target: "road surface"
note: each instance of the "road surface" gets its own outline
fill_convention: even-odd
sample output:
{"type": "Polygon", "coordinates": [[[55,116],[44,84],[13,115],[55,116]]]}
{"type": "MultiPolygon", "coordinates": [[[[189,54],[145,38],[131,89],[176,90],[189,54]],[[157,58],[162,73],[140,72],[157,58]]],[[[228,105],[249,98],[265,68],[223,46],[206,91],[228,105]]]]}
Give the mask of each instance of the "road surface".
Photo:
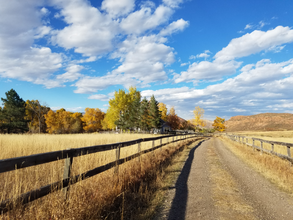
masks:
{"type": "Polygon", "coordinates": [[[168,190],[165,202],[157,216],[156,219],[168,220],[223,219],[262,219],[293,220],[293,197],[281,191],[274,185],[243,162],[228,149],[223,141],[218,138],[212,138],[192,147],[185,163],[178,178],[174,183],[173,187],[168,190]]]}

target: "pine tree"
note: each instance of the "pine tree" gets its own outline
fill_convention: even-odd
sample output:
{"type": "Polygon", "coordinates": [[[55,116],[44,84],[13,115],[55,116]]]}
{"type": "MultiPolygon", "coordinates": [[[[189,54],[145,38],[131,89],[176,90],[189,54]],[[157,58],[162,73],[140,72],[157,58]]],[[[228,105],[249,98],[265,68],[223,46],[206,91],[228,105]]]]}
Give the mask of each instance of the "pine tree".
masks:
{"type": "Polygon", "coordinates": [[[146,98],[144,98],[141,102],[139,116],[140,114],[140,119],[139,124],[141,129],[144,130],[148,130],[152,127],[150,126],[149,109],[149,104],[146,98]]]}
{"type": "Polygon", "coordinates": [[[25,105],[25,101],[21,98],[19,96],[15,90],[13,89],[12,89],[4,94],[6,94],[6,99],[2,98],[1,99],[3,103],[4,108],[0,111],[1,130],[8,133],[15,133],[28,131],[28,126],[27,122],[28,122],[25,118],[26,115],[25,110],[26,110],[25,105]]]}
{"type": "Polygon", "coordinates": [[[155,98],[153,94],[152,96],[149,103],[149,110],[150,124],[152,128],[159,129],[161,125],[160,121],[161,115],[161,111],[159,109],[158,103],[155,98]]]}

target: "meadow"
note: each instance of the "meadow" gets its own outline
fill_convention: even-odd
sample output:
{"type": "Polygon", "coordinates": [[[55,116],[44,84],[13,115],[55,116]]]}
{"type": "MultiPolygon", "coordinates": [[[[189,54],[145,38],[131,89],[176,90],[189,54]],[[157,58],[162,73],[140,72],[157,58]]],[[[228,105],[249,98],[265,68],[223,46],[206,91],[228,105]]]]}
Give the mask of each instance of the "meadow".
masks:
{"type": "MultiPolygon", "coordinates": [[[[248,139],[248,143],[251,144],[253,143],[252,137],[270,141],[280,142],[289,143],[293,143],[293,131],[243,131],[241,132],[234,132],[232,133],[236,135],[249,137],[248,139]]],[[[275,152],[280,154],[287,155],[287,150],[286,146],[276,145],[274,145],[274,150],[275,152]]],[[[269,150],[273,149],[272,148],[271,144],[267,143],[263,143],[263,148],[269,150]]],[[[261,145],[259,141],[255,141],[255,145],[260,147],[261,145]]],[[[291,154],[293,157],[293,148],[290,148],[291,154]]]]}
{"type": "MultiPolygon", "coordinates": [[[[62,192],[56,192],[35,201],[25,207],[15,204],[13,210],[5,214],[0,216],[0,219],[92,219],[114,219],[118,216],[125,215],[131,218],[132,214],[123,204],[132,203],[139,209],[143,207],[149,199],[148,184],[155,180],[161,163],[166,160],[187,142],[182,140],[180,144],[171,144],[164,146],[162,150],[157,150],[153,153],[141,156],[141,162],[134,160],[120,166],[119,169],[119,175],[112,169],[71,186],[69,192],[69,197],[66,201],[62,192]]],[[[154,136],[149,134],[97,134],[51,135],[45,134],[23,135],[0,135],[0,148],[1,152],[0,159],[4,159],[41,153],[66,149],[120,142],[154,136]]],[[[4,173],[0,174],[0,197],[1,201],[11,198],[15,198],[21,194],[48,184],[59,181],[63,178],[64,160],[58,161],[14,171],[4,173]]],[[[105,164],[114,161],[116,157],[114,149],[110,151],[81,156],[73,159],[72,175],[76,175],[105,164]]],[[[121,148],[121,158],[137,153],[137,145],[121,148]]],[[[141,143],[141,150],[145,150],[152,147],[152,142],[141,143]]],[[[167,143],[167,138],[164,138],[162,144],[167,143]]],[[[159,145],[160,141],[156,140],[155,145],[159,145]]]]}

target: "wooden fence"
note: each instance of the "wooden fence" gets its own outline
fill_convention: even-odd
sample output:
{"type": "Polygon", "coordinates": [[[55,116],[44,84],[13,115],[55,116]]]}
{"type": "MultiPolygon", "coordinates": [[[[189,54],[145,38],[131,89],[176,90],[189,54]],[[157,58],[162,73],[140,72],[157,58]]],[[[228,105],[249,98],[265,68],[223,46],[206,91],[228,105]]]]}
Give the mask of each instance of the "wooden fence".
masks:
{"type": "Polygon", "coordinates": [[[47,185],[35,190],[22,194],[16,199],[10,199],[0,202],[0,213],[2,214],[6,212],[10,209],[13,202],[24,204],[26,204],[49,194],[53,191],[64,189],[65,195],[69,186],[76,183],[115,167],[118,169],[118,166],[143,154],[153,151],[170,143],[198,136],[195,134],[183,134],[181,135],[172,135],[139,139],[135,140],[117,143],[103,145],[99,145],[65,150],[44,153],[21,157],[0,160],[0,173],[6,172],[47,163],[63,159],[65,160],[63,180],[47,185]],[[71,176],[71,169],[73,161],[73,158],[103,151],[113,150],[116,149],[116,160],[105,165],[93,169],[81,174],[75,176],[71,176]],[[120,148],[138,144],[137,153],[125,158],[120,158],[120,148]],[[152,148],[141,151],[141,143],[152,141],[152,148]],[[155,146],[155,140],[160,140],[160,145],[155,146]],[[162,144],[162,139],[167,138],[167,143],[162,144]]]}
{"type": "Polygon", "coordinates": [[[227,136],[232,140],[253,147],[253,148],[258,150],[262,152],[260,153],[266,152],[266,153],[275,155],[283,159],[285,159],[293,163],[293,159],[291,156],[291,152],[290,148],[293,147],[293,144],[291,143],[287,143],[274,141],[270,141],[252,137],[242,136],[228,134],[224,134],[227,136]],[[275,151],[275,145],[278,145],[286,147],[287,151],[287,155],[282,154],[275,151]],[[265,149],[263,146],[264,143],[267,143],[271,145],[271,149],[265,149]],[[250,139],[252,140],[252,144],[248,143],[249,138],[250,139]],[[256,142],[260,142],[260,146],[258,146],[257,147],[256,142]]]}

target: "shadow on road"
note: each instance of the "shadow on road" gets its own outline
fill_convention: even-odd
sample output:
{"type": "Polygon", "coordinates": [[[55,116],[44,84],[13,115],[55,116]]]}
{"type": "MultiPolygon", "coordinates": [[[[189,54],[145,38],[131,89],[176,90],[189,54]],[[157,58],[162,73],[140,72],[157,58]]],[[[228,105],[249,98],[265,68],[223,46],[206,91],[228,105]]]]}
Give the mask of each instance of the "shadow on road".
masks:
{"type": "Polygon", "coordinates": [[[185,218],[185,213],[187,204],[188,192],[187,183],[190,172],[192,162],[194,158],[194,151],[206,140],[203,140],[190,150],[188,157],[181,172],[175,185],[176,193],[175,191],[175,196],[172,202],[172,205],[169,214],[168,220],[184,220],[185,218]]]}

